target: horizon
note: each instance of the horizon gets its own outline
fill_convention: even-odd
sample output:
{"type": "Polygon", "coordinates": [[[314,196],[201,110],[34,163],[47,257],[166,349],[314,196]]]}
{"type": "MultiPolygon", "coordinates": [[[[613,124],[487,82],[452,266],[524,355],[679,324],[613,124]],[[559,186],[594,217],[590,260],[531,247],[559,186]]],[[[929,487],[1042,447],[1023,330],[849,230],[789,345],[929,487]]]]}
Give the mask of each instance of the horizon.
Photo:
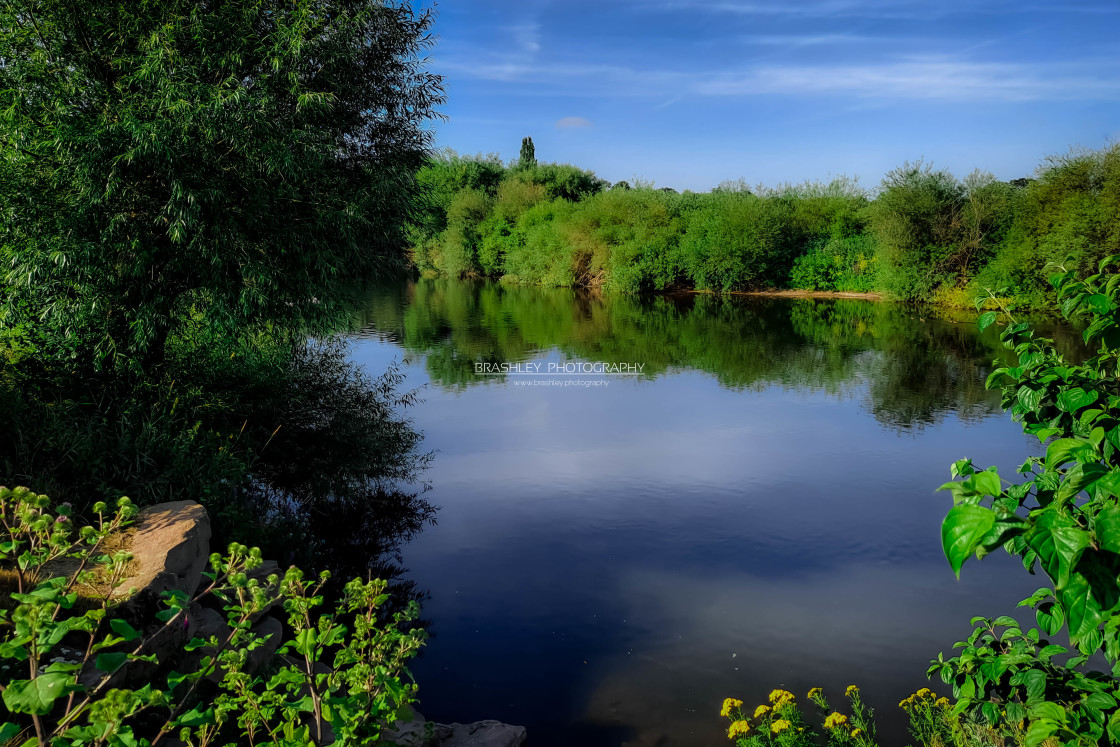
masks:
{"type": "Polygon", "coordinates": [[[505,163],[516,158],[523,136],[533,137],[539,161],[574,164],[612,182],[641,180],[680,191],[706,192],[726,181],[773,187],[847,177],[873,192],[887,171],[921,160],[961,177],[979,168],[1003,181],[1032,176],[1046,158],[1079,149],[1098,150],[1120,138],[1120,43],[1109,30],[1120,17],[1120,4],[1101,2],[1018,6],[1001,1],[931,5],[911,0],[805,0],[792,7],[771,0],[708,2],[689,0],[577,2],[478,0],[466,6],[438,6],[429,69],[445,76],[447,121],[432,123],[436,146],[464,154],[497,154],[505,163]]]}

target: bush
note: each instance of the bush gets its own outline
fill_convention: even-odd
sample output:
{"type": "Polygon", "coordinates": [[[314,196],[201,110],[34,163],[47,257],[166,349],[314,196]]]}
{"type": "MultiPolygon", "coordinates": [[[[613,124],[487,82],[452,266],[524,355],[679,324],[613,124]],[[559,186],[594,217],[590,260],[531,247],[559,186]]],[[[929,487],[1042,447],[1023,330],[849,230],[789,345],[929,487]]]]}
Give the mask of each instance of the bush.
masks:
{"type": "Polygon", "coordinates": [[[1068,320],[1086,318],[1085,343],[1097,344],[1097,352],[1080,365],[1064,359],[1050,339],[1036,337],[1028,323],[1015,320],[1002,299],[992,296],[977,303],[995,302],[1002,310],[985,312],[978,321],[981,331],[1005,316],[1007,323],[999,338],[1014,357],[996,364],[985,385],[1002,389],[1002,404],[1025,431],[1047,445],[1044,457],[1028,457],[1018,471],[1023,479],[1005,479],[994,466],[980,471],[966,458],[951,466],[952,481],[942,486],[954,499],[941,530],[944,553],[956,575],[971,557],[980,559],[1000,548],[1020,559],[1026,572],[1041,570],[1048,583],[1018,605],[1033,609],[1037,629],[1008,616],[972,618],[973,632],[950,659],[940,653],[927,671],[952,687],[955,703],[943,702],[924,689],[900,703],[910,716],[912,735],[924,745],[1048,744],[1079,745],[1120,742],[1120,385],[1120,273],[1120,255],[1102,259],[1096,273],[1084,279],[1062,266],[1050,278],[1063,312],[1068,320]],[[1063,632],[1071,647],[1051,642],[1063,632]],[[1108,665],[1110,673],[1093,669],[1099,662],[1108,665]]]}
{"type": "Polygon", "coordinates": [[[212,554],[204,588],[191,597],[177,591],[164,592],[164,609],[141,631],[114,612],[120,601],[111,594],[123,577],[131,556],[126,551],[106,552],[106,542],[135,518],[136,510],[129,499],[121,498],[112,514],[103,503],[93,507],[97,521],[76,531],[70,510],[24,488],[0,488],[0,511],[6,534],[0,546],[0,560],[15,576],[14,608],[0,611],[5,630],[0,656],[13,664],[2,669],[3,701],[13,721],[0,725],[0,742],[18,737],[40,745],[150,745],[172,735],[191,745],[231,739],[240,744],[311,744],[331,729],[339,745],[376,743],[382,726],[396,719],[417,692],[404,665],[423,644],[424,632],[407,626],[419,614],[415,603],[385,621],[380,610],[388,598],[385,581],[348,582],[333,614],[319,615],[327,573],[310,582],[296,567],[262,581],[246,575],[262,563],[260,550],[232,543],[226,556],[212,554]],[[158,661],[150,652],[156,636],[185,623],[189,607],[207,599],[218,600],[225,611],[230,634],[192,641],[171,661],[158,661]],[[263,676],[247,671],[248,653],[265,642],[249,631],[254,617],[280,602],[288,616],[289,635],[279,649],[283,663],[263,676]],[[139,689],[120,688],[118,676],[135,661],[157,666],[157,675],[139,689]],[[51,573],[64,559],[78,569],[71,577],[51,573]],[[64,642],[78,657],[59,655],[64,642]]]}
{"type": "Polygon", "coordinates": [[[812,242],[807,252],[796,259],[790,273],[790,285],[794,288],[809,290],[863,292],[871,291],[878,287],[878,265],[874,239],[867,235],[860,234],[843,238],[834,238],[812,242]]]}
{"type": "Polygon", "coordinates": [[[339,535],[341,525],[366,543],[348,566],[358,572],[432,517],[432,509],[413,486],[429,459],[420,449],[422,437],[402,414],[416,397],[400,390],[401,374],[394,369],[377,378],[368,377],[348,357],[347,343],[338,338],[316,343],[259,334],[235,340],[203,327],[168,342],[167,380],[91,381],[37,365],[31,360],[5,365],[0,376],[0,400],[7,426],[0,435],[0,480],[23,483],[72,503],[79,512],[98,501],[133,495],[141,505],[188,498],[200,501],[210,513],[217,541],[224,543],[234,538],[263,546],[268,552],[302,553],[286,559],[339,569],[334,563],[339,548],[348,546],[349,534],[339,535]],[[324,517],[346,511],[357,521],[326,527],[324,517]]]}

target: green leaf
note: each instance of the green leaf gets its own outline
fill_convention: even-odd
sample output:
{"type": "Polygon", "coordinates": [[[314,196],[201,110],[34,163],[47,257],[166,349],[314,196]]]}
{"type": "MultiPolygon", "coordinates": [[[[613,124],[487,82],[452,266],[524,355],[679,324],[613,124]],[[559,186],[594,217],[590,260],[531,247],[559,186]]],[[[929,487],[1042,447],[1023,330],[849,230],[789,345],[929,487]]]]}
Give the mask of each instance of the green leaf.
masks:
{"type": "Polygon", "coordinates": [[[195,707],[179,716],[175,721],[175,726],[180,727],[195,727],[212,724],[214,723],[214,712],[212,708],[204,709],[200,707],[195,707]]]}
{"type": "Polygon", "coordinates": [[[1095,692],[1090,694],[1085,698],[1084,703],[1087,706],[1099,710],[1111,710],[1117,706],[1117,702],[1114,697],[1103,692],[1095,692]]]}
{"type": "Polygon", "coordinates": [[[1094,534],[1101,549],[1114,553],[1120,553],[1120,507],[1112,506],[1106,506],[1097,514],[1094,526],[1094,534]]]}
{"type": "Polygon", "coordinates": [[[1028,714],[1031,719],[1045,719],[1060,724],[1065,722],[1066,718],[1066,710],[1058,704],[1050,701],[1043,701],[1034,705],[1028,709],[1028,714]]]}
{"type": "Polygon", "coordinates": [[[1051,721],[1043,719],[1037,719],[1030,723],[1025,739],[1025,747],[1037,747],[1050,737],[1057,733],[1059,726],[1055,723],[1051,721]]]}
{"type": "Polygon", "coordinates": [[[1106,728],[1108,734],[1113,743],[1120,743],[1120,711],[1112,713],[1108,720],[1106,728]]]}
{"type": "Polygon", "coordinates": [[[978,329],[982,332],[997,320],[998,316],[998,312],[994,311],[988,311],[980,316],[977,322],[978,329]]]}
{"type": "Polygon", "coordinates": [[[1075,452],[1090,445],[1085,440],[1074,438],[1062,438],[1054,441],[1048,446],[1045,459],[1045,465],[1047,469],[1054,469],[1074,459],[1075,452]]]}
{"type": "Polygon", "coordinates": [[[995,526],[996,516],[991,510],[980,506],[961,504],[950,509],[942,525],[942,535],[943,549],[952,569],[958,578],[961,566],[966,559],[971,556],[984,537],[995,526]]]}
{"type": "Polygon", "coordinates": [[[1091,545],[1091,534],[1082,529],[1070,518],[1051,510],[1041,516],[1036,522],[1034,529],[1027,534],[1028,546],[1037,553],[1044,570],[1054,583],[1055,589],[1059,591],[1064,588],[1078,559],[1091,545]]]}
{"type": "Polygon", "coordinates": [[[130,642],[140,638],[140,633],[133,628],[127,621],[119,618],[110,619],[110,626],[115,633],[121,637],[126,642],[130,642]]]}
{"type": "Polygon", "coordinates": [[[118,653],[103,653],[98,655],[95,660],[95,667],[103,672],[112,673],[118,670],[126,662],[128,657],[126,653],[120,652],[118,653]]]}
{"type": "Polygon", "coordinates": [[[1043,392],[1041,389],[1034,389],[1026,385],[1022,385],[1017,392],[1017,398],[1019,402],[1026,410],[1031,411],[1037,410],[1042,400],[1043,392]]]}
{"type": "Polygon", "coordinates": [[[1046,602],[1038,607],[1036,611],[1036,620],[1040,628],[1050,636],[1057,634],[1065,624],[1065,614],[1062,606],[1051,602],[1046,602]]]}
{"type": "Polygon", "coordinates": [[[1059,592],[1060,601],[1066,612],[1071,642],[1077,644],[1100,626],[1101,618],[1099,605],[1094,598],[1090,586],[1084,577],[1079,574],[1072,574],[1066,588],[1059,592]]]}
{"type": "Polygon", "coordinates": [[[1025,689],[1026,695],[1026,701],[1030,706],[1040,701],[1045,697],[1046,689],[1046,676],[1045,672],[1035,669],[1022,672],[1019,678],[1025,689]]]}
{"type": "Polygon", "coordinates": [[[1076,387],[1067,389],[1058,394],[1056,401],[1058,408],[1065,412],[1074,413],[1079,410],[1095,403],[1099,399],[1099,394],[1094,391],[1087,391],[1080,387],[1076,387]]]}
{"type": "Polygon", "coordinates": [[[52,708],[55,700],[68,694],[77,688],[69,674],[63,673],[47,673],[30,680],[12,681],[3,692],[2,697],[5,704],[11,712],[38,715],[46,715],[52,708]]]}
{"type": "Polygon", "coordinates": [[[985,495],[998,496],[1002,491],[999,475],[994,469],[988,471],[978,472],[965,481],[966,485],[972,484],[976,492],[985,495]]]}

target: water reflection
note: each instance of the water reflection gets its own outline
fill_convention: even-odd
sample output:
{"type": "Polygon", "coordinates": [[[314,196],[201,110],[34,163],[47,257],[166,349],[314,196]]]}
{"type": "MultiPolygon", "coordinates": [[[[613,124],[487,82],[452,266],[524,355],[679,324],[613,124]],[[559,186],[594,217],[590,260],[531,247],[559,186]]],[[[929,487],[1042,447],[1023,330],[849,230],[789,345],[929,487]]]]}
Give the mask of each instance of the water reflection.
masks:
{"type": "Polygon", "coordinates": [[[878,420],[902,428],[931,423],[950,412],[969,419],[998,412],[998,398],[983,388],[984,378],[999,350],[996,328],[980,336],[971,322],[943,322],[906,306],[857,300],[768,299],[691,294],[648,296],[606,296],[578,290],[507,287],[496,283],[423,280],[378,289],[371,296],[359,322],[367,332],[385,335],[413,354],[421,355],[432,383],[457,392],[488,380],[475,372],[475,364],[526,361],[549,349],[582,361],[641,362],[647,376],[654,377],[684,369],[706,372],[731,389],[805,388],[843,394],[867,388],[867,404],[878,420]]]}
{"type": "Polygon", "coordinates": [[[824,685],[835,700],[855,681],[881,715],[883,743],[906,743],[904,716],[894,704],[921,685],[928,660],[967,632],[971,615],[1013,613],[1015,602],[1036,588],[1014,560],[992,555],[955,581],[941,554],[938,530],[948,499],[933,492],[962,455],[1010,470],[1038,445],[1005,416],[983,382],[997,349],[995,329],[979,336],[970,322],[939,321],[904,307],[864,302],[710,297],[615,297],[474,283],[422,280],[373,293],[353,356],[372,371],[406,355],[408,386],[432,384],[412,415],[437,455],[428,474],[440,521],[404,548],[405,563],[431,595],[425,606],[434,636],[414,671],[421,685],[422,712],[440,721],[494,718],[528,725],[533,745],[723,745],[718,706],[727,695],[758,703],[777,685],[800,693],[824,685]],[[570,360],[644,362],[647,374],[591,389],[524,387],[513,377],[477,377],[475,362],[570,360]]]}

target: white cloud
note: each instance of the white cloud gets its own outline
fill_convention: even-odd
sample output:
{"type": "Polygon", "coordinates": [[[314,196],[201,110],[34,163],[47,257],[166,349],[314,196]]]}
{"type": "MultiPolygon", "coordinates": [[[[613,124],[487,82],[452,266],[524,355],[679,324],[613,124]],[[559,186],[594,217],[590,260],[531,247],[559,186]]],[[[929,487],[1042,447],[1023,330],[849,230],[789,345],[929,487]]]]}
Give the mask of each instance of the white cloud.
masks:
{"type": "Polygon", "coordinates": [[[924,100],[1021,102],[1025,101],[1090,99],[1103,100],[1120,99],[1120,85],[1115,70],[1096,69],[1093,75],[1086,74],[1077,66],[971,62],[942,58],[902,60],[880,65],[759,66],[737,73],[717,75],[698,83],[696,93],[715,96],[783,94],[788,95],[846,94],[867,98],[924,100]]]}
{"type": "Polygon", "coordinates": [[[689,94],[717,97],[770,96],[845,96],[871,100],[925,100],[1010,102],[1120,99],[1120,67],[1114,61],[1090,60],[1060,64],[981,62],[949,57],[907,58],[890,59],[880,64],[830,64],[808,65],[756,64],[733,71],[715,73],[633,68],[619,65],[573,64],[540,64],[510,61],[489,62],[444,60],[436,67],[454,77],[532,85],[510,93],[537,95],[559,95],[649,97],[661,102],[689,94]]]}
{"type": "Polygon", "coordinates": [[[593,126],[592,122],[585,118],[577,116],[569,116],[560,119],[555,124],[555,128],[560,129],[589,128],[593,126]]]}
{"type": "Polygon", "coordinates": [[[541,41],[540,24],[536,22],[528,22],[526,23],[505,27],[510,34],[515,44],[524,52],[534,54],[540,51],[541,47],[541,41]]]}

